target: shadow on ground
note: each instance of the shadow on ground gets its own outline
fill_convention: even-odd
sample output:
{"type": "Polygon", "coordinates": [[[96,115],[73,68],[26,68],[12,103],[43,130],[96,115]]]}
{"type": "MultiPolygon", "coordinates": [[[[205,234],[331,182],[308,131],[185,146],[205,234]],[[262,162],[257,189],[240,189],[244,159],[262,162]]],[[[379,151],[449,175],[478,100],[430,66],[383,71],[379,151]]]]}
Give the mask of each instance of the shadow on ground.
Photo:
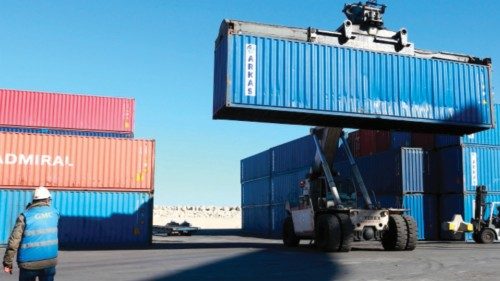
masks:
{"type": "Polygon", "coordinates": [[[311,281],[333,280],[339,274],[339,270],[338,266],[333,259],[333,256],[315,251],[307,247],[303,247],[291,250],[282,247],[270,249],[261,249],[254,252],[233,257],[178,272],[158,276],[147,280],[151,281],[176,280],[255,280],[284,280],[291,281],[298,280],[302,281],[306,280],[311,281]]]}

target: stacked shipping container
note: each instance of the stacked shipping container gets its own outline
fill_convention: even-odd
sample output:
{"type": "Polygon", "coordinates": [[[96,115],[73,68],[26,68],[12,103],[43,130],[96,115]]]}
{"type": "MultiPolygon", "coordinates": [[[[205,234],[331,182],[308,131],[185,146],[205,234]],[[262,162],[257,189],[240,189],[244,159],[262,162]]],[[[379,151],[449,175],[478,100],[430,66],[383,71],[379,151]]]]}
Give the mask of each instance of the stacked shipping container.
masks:
{"type": "MultiPolygon", "coordinates": [[[[439,227],[435,213],[426,207],[431,206],[436,210],[437,198],[425,184],[425,167],[426,153],[420,148],[399,147],[368,156],[356,158],[357,164],[366,186],[370,190],[375,194],[374,201],[387,208],[391,207],[408,209],[408,213],[416,219],[418,227],[418,238],[421,240],[433,240],[437,239],[439,227]]],[[[334,163],[334,167],[343,177],[352,178],[350,164],[346,161],[334,163]]],[[[359,198],[358,203],[364,202],[359,198]]]]}
{"type": "MultiPolygon", "coordinates": [[[[500,130],[497,125],[497,128],[478,133],[464,136],[436,135],[435,141],[436,145],[435,161],[437,162],[440,168],[439,173],[441,176],[434,180],[440,192],[440,222],[449,221],[455,213],[461,214],[466,221],[470,221],[474,214],[475,198],[475,188],[479,185],[485,185],[488,191],[487,202],[496,201],[500,201],[500,130]]],[[[464,237],[458,236],[450,236],[447,232],[442,232],[442,239],[463,239],[464,237]]],[[[496,121],[500,116],[500,105],[496,104],[495,107],[496,121]]],[[[464,236],[468,240],[472,239],[471,234],[464,236]]]]}
{"type": "Polygon", "coordinates": [[[133,139],[134,107],[134,99],[100,97],[8,90],[0,90],[0,204],[7,207],[0,215],[0,223],[6,226],[0,235],[0,244],[6,244],[8,237],[16,218],[31,200],[31,190],[42,184],[51,190],[54,205],[61,214],[59,233],[60,245],[65,247],[146,245],[151,242],[151,232],[154,183],[154,159],[155,145],[154,141],[133,139]]]}
{"type": "Polygon", "coordinates": [[[248,158],[241,160],[242,208],[242,227],[244,232],[253,235],[269,237],[280,237],[282,230],[282,224],[286,216],[285,209],[285,202],[290,198],[294,198],[298,197],[300,190],[298,185],[300,180],[305,178],[313,162],[315,153],[315,149],[313,141],[311,137],[307,136],[270,149],[248,158]]]}

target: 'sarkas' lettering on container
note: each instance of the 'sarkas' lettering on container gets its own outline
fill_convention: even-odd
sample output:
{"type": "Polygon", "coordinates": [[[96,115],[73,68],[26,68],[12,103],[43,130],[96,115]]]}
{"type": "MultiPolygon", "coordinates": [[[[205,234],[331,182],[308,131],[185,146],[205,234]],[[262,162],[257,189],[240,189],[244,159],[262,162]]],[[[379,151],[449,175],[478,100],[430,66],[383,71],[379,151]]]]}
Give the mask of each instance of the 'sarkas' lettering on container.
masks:
{"type": "Polygon", "coordinates": [[[73,167],[74,165],[71,160],[69,156],[63,156],[57,155],[55,156],[43,154],[25,154],[5,153],[4,155],[0,155],[0,165],[24,165],[28,166],[31,165],[50,166],[73,167]]]}

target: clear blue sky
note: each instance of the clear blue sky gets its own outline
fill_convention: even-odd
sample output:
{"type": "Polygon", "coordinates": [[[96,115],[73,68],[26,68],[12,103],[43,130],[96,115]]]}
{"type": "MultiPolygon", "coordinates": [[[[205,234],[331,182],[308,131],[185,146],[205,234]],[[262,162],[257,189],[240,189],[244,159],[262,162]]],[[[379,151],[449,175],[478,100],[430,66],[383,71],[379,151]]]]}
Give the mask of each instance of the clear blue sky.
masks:
{"type": "MultiPolygon", "coordinates": [[[[334,29],[345,19],[341,11],[345,1],[328,0],[298,1],[247,0],[243,1],[167,1],[0,1],[0,87],[4,88],[114,96],[134,97],[136,101],[136,137],[157,139],[157,148],[155,204],[176,205],[236,205],[240,203],[239,164],[240,159],[308,133],[309,127],[212,120],[213,55],[214,43],[221,20],[227,18],[300,27],[312,26],[324,29],[334,29]]],[[[463,53],[493,58],[493,66],[500,65],[500,1],[493,0],[485,1],[404,1],[387,0],[386,27],[395,30],[405,26],[409,31],[409,39],[419,48],[463,53]]],[[[493,85],[500,85],[500,76],[493,72],[493,85]]]]}

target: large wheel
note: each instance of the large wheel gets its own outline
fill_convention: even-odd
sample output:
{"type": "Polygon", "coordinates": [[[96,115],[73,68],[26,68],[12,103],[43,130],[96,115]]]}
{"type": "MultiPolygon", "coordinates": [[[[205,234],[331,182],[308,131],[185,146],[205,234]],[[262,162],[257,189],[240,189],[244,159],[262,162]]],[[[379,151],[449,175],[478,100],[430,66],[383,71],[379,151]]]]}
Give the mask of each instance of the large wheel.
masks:
{"type": "Polygon", "coordinates": [[[300,240],[296,235],[295,232],[292,217],[288,216],[285,220],[283,224],[283,242],[285,246],[290,247],[295,247],[299,244],[300,240]]]}
{"type": "Polygon", "coordinates": [[[316,224],[315,231],[315,238],[316,246],[322,250],[328,252],[334,252],[339,250],[341,243],[341,228],[338,217],[332,214],[324,214],[319,216],[316,224]]]}
{"type": "Polygon", "coordinates": [[[340,213],[337,216],[340,222],[341,232],[341,243],[339,249],[339,251],[344,252],[349,252],[351,249],[352,244],[354,237],[354,228],[352,224],[352,222],[348,214],[340,213]]]}
{"type": "Polygon", "coordinates": [[[410,251],[414,250],[416,248],[418,237],[418,233],[417,235],[418,230],[417,225],[413,217],[407,215],[403,215],[403,218],[405,221],[407,229],[407,241],[406,245],[405,250],[410,251]]]}
{"type": "Polygon", "coordinates": [[[492,229],[488,228],[483,228],[479,233],[478,237],[480,242],[485,244],[489,244],[494,242],[496,235],[495,237],[495,233],[492,229]]]}
{"type": "Polygon", "coordinates": [[[388,229],[384,233],[382,237],[382,244],[385,250],[394,251],[401,251],[406,249],[408,238],[407,228],[405,220],[402,215],[390,215],[388,225],[388,229]]]}

